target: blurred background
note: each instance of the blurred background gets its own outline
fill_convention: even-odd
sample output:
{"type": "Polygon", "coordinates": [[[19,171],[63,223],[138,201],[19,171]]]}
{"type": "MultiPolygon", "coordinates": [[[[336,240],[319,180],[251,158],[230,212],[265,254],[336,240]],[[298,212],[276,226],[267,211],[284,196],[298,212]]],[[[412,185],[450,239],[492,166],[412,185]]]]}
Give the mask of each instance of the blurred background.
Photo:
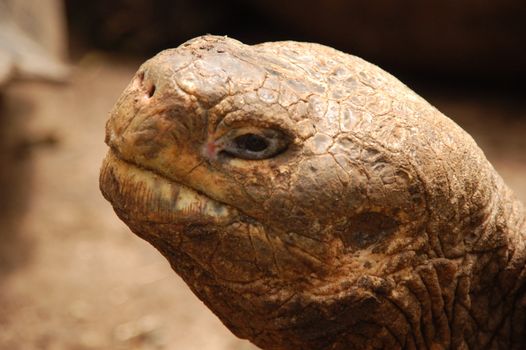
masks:
{"type": "Polygon", "coordinates": [[[255,349],[252,345],[237,339],[198,301],[155,250],[129,232],[98,192],[98,170],[107,147],[103,144],[106,115],[142,61],[164,48],[175,47],[190,38],[207,33],[230,36],[247,43],[289,39],[322,43],[366,59],[391,72],[471,133],[506,181],[524,202],[526,198],[526,6],[523,0],[482,1],[478,0],[400,0],[395,2],[386,0],[244,0],[216,1],[194,0],[89,0],[0,0],[0,349],[255,349]]]}

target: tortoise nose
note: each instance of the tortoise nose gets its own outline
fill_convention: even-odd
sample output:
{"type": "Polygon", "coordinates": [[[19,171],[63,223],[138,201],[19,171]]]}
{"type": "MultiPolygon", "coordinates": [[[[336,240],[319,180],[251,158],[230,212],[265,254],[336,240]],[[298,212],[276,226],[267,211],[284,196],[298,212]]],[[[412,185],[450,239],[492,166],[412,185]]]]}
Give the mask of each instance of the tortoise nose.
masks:
{"type": "Polygon", "coordinates": [[[134,79],[133,84],[139,93],[135,96],[135,102],[149,102],[149,100],[153,98],[157,88],[156,84],[147,70],[143,70],[138,72],[134,79]]]}

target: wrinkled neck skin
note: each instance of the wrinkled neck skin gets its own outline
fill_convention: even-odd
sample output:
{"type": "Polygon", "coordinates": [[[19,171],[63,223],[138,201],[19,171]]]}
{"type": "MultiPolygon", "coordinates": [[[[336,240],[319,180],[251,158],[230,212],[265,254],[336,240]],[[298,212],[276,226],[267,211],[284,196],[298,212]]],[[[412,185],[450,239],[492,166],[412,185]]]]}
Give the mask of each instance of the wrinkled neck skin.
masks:
{"type": "MultiPolygon", "coordinates": [[[[519,349],[525,346],[525,308],[524,301],[526,257],[524,247],[524,236],[526,232],[523,205],[516,200],[511,192],[502,182],[500,178],[496,178],[494,188],[483,197],[477,197],[479,193],[474,193],[472,199],[472,212],[468,215],[461,213],[462,222],[446,227],[434,226],[433,220],[427,229],[429,237],[436,242],[434,249],[441,258],[431,259],[428,264],[417,268],[418,274],[409,285],[407,291],[419,299],[418,295],[435,294],[428,297],[419,297],[429,304],[418,302],[421,314],[420,323],[416,322],[412,333],[416,340],[420,333],[423,339],[435,339],[431,343],[427,342],[425,347],[432,348],[435,343],[437,348],[502,349],[519,349]],[[458,251],[459,243],[441,240],[444,230],[458,231],[463,240],[464,251],[458,251]],[[451,273],[450,277],[440,278],[443,273],[451,273]]],[[[411,314],[408,319],[414,319],[415,314],[411,314]]]]}
{"type": "Polygon", "coordinates": [[[524,210],[469,135],[412,91],[379,68],[357,58],[320,45],[286,42],[247,46],[228,38],[208,36],[193,40],[146,62],[118,101],[108,120],[106,141],[111,149],[101,170],[101,190],[124,223],[159,250],[199,298],[237,335],[267,349],[523,349],[526,345],[526,259],[524,210]],[[217,132],[224,136],[233,128],[255,126],[282,130],[292,140],[286,152],[260,162],[213,156],[217,132]]]}

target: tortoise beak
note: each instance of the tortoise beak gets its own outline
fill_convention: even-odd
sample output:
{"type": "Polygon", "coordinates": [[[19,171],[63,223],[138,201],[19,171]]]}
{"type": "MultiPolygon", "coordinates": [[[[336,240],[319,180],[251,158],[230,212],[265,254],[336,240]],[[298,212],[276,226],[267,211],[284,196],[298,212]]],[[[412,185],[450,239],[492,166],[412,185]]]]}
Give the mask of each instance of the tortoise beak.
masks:
{"type": "Polygon", "coordinates": [[[100,189],[104,196],[113,206],[116,211],[126,217],[131,217],[138,221],[147,221],[151,223],[169,223],[174,224],[203,223],[224,224],[232,221],[237,215],[237,210],[212,199],[188,187],[150,171],[123,160],[116,156],[114,151],[110,150],[104,160],[100,176],[100,189]]]}

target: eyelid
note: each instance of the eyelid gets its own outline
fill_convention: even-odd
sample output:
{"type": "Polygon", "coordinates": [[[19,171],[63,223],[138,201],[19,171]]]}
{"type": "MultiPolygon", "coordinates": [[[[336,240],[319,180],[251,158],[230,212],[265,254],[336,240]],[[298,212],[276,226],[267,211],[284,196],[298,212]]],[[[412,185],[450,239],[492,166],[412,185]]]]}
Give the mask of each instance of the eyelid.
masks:
{"type": "Polygon", "coordinates": [[[290,140],[294,140],[296,137],[294,132],[296,123],[295,123],[286,115],[279,113],[275,115],[265,115],[265,116],[256,114],[247,115],[246,111],[237,110],[226,114],[212,129],[212,133],[218,137],[221,137],[234,129],[254,128],[254,130],[270,129],[279,131],[286,135],[290,140]]]}

